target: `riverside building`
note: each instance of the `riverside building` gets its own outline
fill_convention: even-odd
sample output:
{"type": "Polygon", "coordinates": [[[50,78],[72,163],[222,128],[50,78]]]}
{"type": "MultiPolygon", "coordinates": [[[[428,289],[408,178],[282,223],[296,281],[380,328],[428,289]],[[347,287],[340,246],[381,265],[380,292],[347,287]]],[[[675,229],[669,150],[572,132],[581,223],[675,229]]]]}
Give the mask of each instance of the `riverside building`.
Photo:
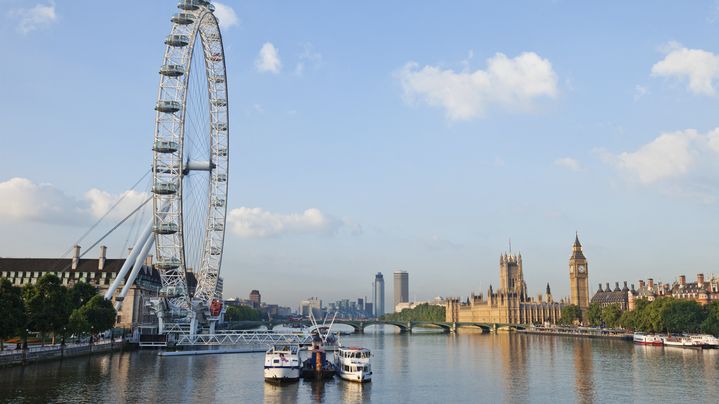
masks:
{"type": "MultiPolygon", "coordinates": [[[[30,284],[36,284],[39,279],[46,274],[55,274],[65,286],[71,287],[78,282],[85,282],[97,288],[100,294],[104,294],[116,278],[118,273],[125,262],[124,258],[107,258],[107,246],[100,246],[98,258],[94,259],[80,258],[81,246],[74,246],[72,258],[0,258],[0,277],[8,279],[16,286],[22,286],[30,284]]],[[[153,266],[151,254],[146,259],[130,289],[124,299],[122,307],[116,317],[116,326],[134,330],[138,328],[152,329],[157,327],[157,317],[150,310],[149,306],[150,300],[158,297],[162,286],[159,273],[153,266]]],[[[187,278],[188,286],[190,293],[194,293],[196,282],[193,272],[187,272],[187,278]]],[[[119,287],[115,293],[115,297],[121,292],[119,287]]]]}
{"type": "Polygon", "coordinates": [[[393,308],[395,312],[401,311],[401,309],[397,310],[400,304],[409,302],[409,284],[408,273],[405,271],[395,271],[393,275],[394,275],[394,304],[393,308]]]}
{"type": "MultiPolygon", "coordinates": [[[[472,294],[466,303],[462,303],[458,298],[448,298],[446,304],[446,322],[464,322],[514,324],[540,324],[547,323],[556,324],[560,318],[562,309],[568,304],[563,301],[554,301],[549,284],[547,284],[545,296],[540,294],[535,298],[529,296],[527,292],[527,286],[523,276],[523,266],[521,254],[515,255],[505,253],[501,255],[499,264],[500,274],[500,284],[496,292],[490,284],[486,297],[482,294],[472,294]]],[[[570,303],[578,306],[585,312],[589,305],[587,260],[577,237],[573,246],[569,264],[570,289],[572,293],[570,303]]]]}
{"type": "Polygon", "coordinates": [[[373,292],[374,314],[377,318],[385,314],[385,308],[384,279],[382,274],[383,273],[379,272],[375,275],[375,279],[373,283],[373,292]]]}

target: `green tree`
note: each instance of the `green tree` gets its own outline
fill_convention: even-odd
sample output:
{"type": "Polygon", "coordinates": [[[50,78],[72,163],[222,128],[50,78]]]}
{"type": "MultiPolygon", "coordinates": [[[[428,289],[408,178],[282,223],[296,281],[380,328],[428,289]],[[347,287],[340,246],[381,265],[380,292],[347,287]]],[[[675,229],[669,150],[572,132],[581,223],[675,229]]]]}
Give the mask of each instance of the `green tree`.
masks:
{"type": "Polygon", "coordinates": [[[649,332],[652,327],[649,313],[650,309],[650,301],[643,299],[639,299],[635,301],[635,307],[632,313],[632,325],[624,325],[625,327],[632,328],[638,331],[649,332]]]}
{"type": "Polygon", "coordinates": [[[697,332],[700,328],[702,323],[705,319],[705,315],[700,304],[698,302],[686,300],[675,300],[673,299],[662,306],[662,315],[664,326],[667,332],[697,332]]]}
{"type": "Polygon", "coordinates": [[[560,319],[559,318],[559,323],[565,325],[573,325],[576,321],[580,321],[582,317],[582,313],[580,308],[576,305],[568,305],[563,307],[560,319]]]}
{"type": "Polygon", "coordinates": [[[444,322],[446,319],[446,309],[444,306],[436,305],[431,305],[427,303],[423,303],[418,305],[411,309],[407,308],[398,313],[385,314],[381,319],[392,321],[433,321],[444,322]]]}
{"type": "Polygon", "coordinates": [[[588,308],[588,320],[591,326],[597,326],[601,325],[602,317],[601,319],[602,308],[600,304],[596,303],[591,303],[588,308]]]}
{"type": "Polygon", "coordinates": [[[72,311],[81,307],[86,303],[90,301],[91,298],[98,294],[98,291],[96,287],[88,283],[84,282],[77,282],[69,289],[68,293],[69,311],[72,311]]]}
{"type": "Polygon", "coordinates": [[[23,290],[23,296],[27,310],[28,327],[33,330],[37,331],[44,335],[50,331],[53,335],[53,345],[55,342],[55,335],[63,331],[66,326],[70,314],[68,308],[67,290],[62,284],[59,278],[52,274],[45,274],[39,279],[35,285],[30,285],[23,290]]]}
{"type": "Polygon", "coordinates": [[[81,309],[75,309],[70,316],[67,328],[71,332],[77,335],[85,335],[91,331],[91,327],[81,309]]]}
{"type": "Polygon", "coordinates": [[[96,294],[84,305],[79,309],[89,325],[90,329],[93,333],[101,332],[112,328],[115,324],[117,313],[111,301],[104,299],[104,297],[96,294]]]}
{"type": "Polygon", "coordinates": [[[632,330],[636,329],[635,318],[636,310],[627,310],[623,312],[618,321],[618,325],[626,329],[632,329],[632,330]]]}
{"type": "Polygon", "coordinates": [[[705,307],[706,312],[706,316],[705,320],[701,323],[701,332],[711,334],[715,336],[719,336],[719,301],[714,301],[705,307]]]}
{"type": "Polygon", "coordinates": [[[225,321],[233,322],[236,321],[257,321],[261,319],[261,313],[257,310],[251,307],[247,306],[228,306],[224,315],[225,321]]]}
{"type": "Polygon", "coordinates": [[[605,325],[606,327],[613,328],[617,326],[619,322],[622,312],[619,304],[611,304],[601,309],[601,320],[605,325]]]}
{"type": "Polygon", "coordinates": [[[11,282],[7,279],[0,279],[0,351],[4,350],[4,341],[9,338],[17,335],[17,332],[23,328],[25,324],[25,309],[22,297],[22,291],[19,287],[13,286],[11,282]]]}

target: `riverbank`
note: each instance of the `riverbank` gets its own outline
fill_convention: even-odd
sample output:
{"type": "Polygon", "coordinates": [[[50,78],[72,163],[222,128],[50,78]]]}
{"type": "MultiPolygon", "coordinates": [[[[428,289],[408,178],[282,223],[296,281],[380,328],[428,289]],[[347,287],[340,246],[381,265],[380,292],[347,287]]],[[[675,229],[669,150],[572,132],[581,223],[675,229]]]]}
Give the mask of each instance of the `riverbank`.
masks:
{"type": "Polygon", "coordinates": [[[122,350],[126,343],[121,339],[117,339],[88,344],[68,344],[64,346],[58,345],[54,346],[32,347],[28,349],[11,350],[0,352],[0,368],[5,367],[20,366],[40,362],[104,353],[122,350]]]}
{"type": "Polygon", "coordinates": [[[625,332],[627,331],[616,329],[608,329],[585,327],[563,327],[557,326],[555,327],[533,327],[522,330],[517,330],[518,333],[542,335],[555,335],[585,338],[600,338],[632,341],[632,334],[625,332]]]}

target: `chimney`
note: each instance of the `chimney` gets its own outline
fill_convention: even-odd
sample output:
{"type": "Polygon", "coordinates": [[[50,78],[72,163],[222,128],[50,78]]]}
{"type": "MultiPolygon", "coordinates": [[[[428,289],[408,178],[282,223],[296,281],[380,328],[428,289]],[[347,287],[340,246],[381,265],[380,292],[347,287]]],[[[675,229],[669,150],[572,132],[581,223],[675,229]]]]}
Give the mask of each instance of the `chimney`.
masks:
{"type": "Polygon", "coordinates": [[[71,267],[72,270],[76,270],[79,264],[80,255],[81,247],[78,245],[74,245],[73,248],[73,253],[71,267]]]}
{"type": "Polygon", "coordinates": [[[680,275],[679,278],[679,285],[684,286],[686,282],[686,276],[684,275],[680,275]]]}
{"type": "Polygon", "coordinates": [[[611,292],[611,290],[609,282],[607,282],[606,285],[606,290],[607,292],[611,292]]]}
{"type": "Polygon", "coordinates": [[[98,270],[102,271],[104,268],[105,263],[106,259],[106,254],[107,248],[105,245],[101,245],[100,248],[100,252],[98,262],[98,270]]]}
{"type": "Polygon", "coordinates": [[[704,282],[704,274],[700,273],[701,274],[697,274],[697,283],[699,287],[702,287],[704,282]]]}
{"type": "Polygon", "coordinates": [[[654,282],[653,278],[649,278],[648,281],[648,285],[649,289],[653,289],[654,287],[654,282]]]}
{"type": "Polygon", "coordinates": [[[624,281],[624,285],[622,289],[623,292],[629,291],[627,284],[627,281],[624,281]]]}
{"type": "Polygon", "coordinates": [[[631,284],[631,291],[634,292],[635,290],[635,285],[633,284],[631,284]]]}
{"type": "Polygon", "coordinates": [[[600,283],[599,282],[598,288],[598,292],[603,292],[602,284],[600,283]]]}
{"type": "Polygon", "coordinates": [[[617,292],[615,291],[620,291],[619,284],[619,282],[617,282],[615,283],[615,287],[614,291],[617,292]]]}
{"type": "Polygon", "coordinates": [[[145,265],[148,266],[152,266],[153,264],[153,255],[149,254],[148,254],[145,259],[145,265]]]}
{"type": "Polygon", "coordinates": [[[644,288],[645,284],[643,280],[639,280],[639,287],[640,289],[644,288]]]}

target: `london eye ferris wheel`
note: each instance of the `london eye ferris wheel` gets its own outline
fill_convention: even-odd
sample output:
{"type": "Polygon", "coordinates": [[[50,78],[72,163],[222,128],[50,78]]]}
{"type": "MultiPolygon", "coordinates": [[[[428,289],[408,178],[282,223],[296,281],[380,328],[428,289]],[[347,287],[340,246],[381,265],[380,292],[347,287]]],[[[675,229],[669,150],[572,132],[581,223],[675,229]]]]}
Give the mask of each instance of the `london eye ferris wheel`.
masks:
{"type": "Polygon", "coordinates": [[[178,11],[172,18],[171,32],[165,39],[165,50],[160,73],[160,84],[155,108],[156,116],[153,149],[153,227],[157,268],[161,275],[162,287],[161,294],[171,311],[177,313],[188,312],[196,302],[209,307],[213,300],[220,298],[217,287],[223,252],[227,203],[229,127],[225,58],[221,32],[211,2],[202,0],[183,0],[178,3],[178,11]],[[187,276],[192,271],[197,279],[197,286],[191,297],[188,289],[187,276]]]}

